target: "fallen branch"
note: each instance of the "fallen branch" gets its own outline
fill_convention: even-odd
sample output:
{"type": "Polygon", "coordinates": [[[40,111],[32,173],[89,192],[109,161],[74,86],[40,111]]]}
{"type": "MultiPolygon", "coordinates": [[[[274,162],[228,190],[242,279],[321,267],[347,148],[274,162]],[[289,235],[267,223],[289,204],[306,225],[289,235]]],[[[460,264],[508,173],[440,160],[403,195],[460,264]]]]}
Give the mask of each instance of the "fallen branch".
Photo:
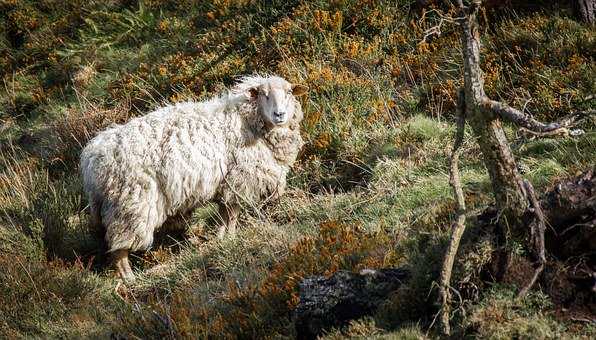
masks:
{"type": "Polygon", "coordinates": [[[458,168],[458,162],[464,137],[465,119],[466,121],[464,92],[462,88],[459,93],[457,111],[458,116],[456,136],[450,161],[450,184],[454,192],[455,199],[457,203],[457,218],[453,225],[453,228],[448,247],[446,251],[440,276],[439,293],[439,303],[441,304],[440,317],[441,326],[443,334],[450,335],[450,327],[449,323],[450,313],[450,283],[453,266],[461,238],[465,229],[466,211],[465,201],[458,168]]]}

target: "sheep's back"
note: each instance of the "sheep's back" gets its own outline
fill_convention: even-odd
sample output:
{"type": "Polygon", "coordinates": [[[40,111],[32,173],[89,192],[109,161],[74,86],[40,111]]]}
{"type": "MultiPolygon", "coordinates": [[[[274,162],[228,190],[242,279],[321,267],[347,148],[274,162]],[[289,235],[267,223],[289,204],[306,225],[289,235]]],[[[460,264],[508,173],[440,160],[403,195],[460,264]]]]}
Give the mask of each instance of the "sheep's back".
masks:
{"type": "Polygon", "coordinates": [[[227,122],[216,114],[211,116],[195,112],[188,105],[183,107],[166,107],[142,117],[136,118],[123,125],[115,126],[97,135],[84,150],[80,160],[86,190],[108,196],[124,191],[131,192],[136,188],[141,191],[149,187],[157,187],[168,215],[214,197],[218,185],[226,172],[227,146],[230,137],[226,135],[227,122]]]}

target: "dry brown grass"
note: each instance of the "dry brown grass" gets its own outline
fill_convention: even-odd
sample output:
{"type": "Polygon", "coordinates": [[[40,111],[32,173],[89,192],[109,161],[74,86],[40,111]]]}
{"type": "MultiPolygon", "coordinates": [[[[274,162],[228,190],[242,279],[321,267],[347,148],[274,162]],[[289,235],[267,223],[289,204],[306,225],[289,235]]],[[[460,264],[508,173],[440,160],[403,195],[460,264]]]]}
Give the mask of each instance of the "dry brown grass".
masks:
{"type": "Polygon", "coordinates": [[[50,150],[50,163],[59,162],[72,165],[73,163],[78,161],[79,152],[96,133],[105,129],[112,124],[125,123],[131,116],[131,111],[129,103],[123,102],[112,108],[106,109],[91,103],[87,103],[78,108],[71,109],[62,117],[49,124],[44,134],[47,134],[47,139],[51,141],[48,146],[50,150]]]}

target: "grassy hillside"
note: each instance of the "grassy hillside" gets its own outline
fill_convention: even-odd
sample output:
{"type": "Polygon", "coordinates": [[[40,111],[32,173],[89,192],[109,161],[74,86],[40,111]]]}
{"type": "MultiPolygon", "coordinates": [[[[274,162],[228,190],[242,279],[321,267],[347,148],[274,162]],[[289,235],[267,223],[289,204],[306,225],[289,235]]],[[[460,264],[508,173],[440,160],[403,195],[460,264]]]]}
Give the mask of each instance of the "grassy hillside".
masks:
{"type": "MultiPolygon", "coordinates": [[[[426,30],[438,22],[435,11],[422,16],[411,6],[412,1],[181,0],[41,1],[0,0],[0,212],[0,337],[141,337],[281,338],[295,335],[290,314],[297,302],[297,284],[305,275],[390,266],[405,266],[412,270],[412,279],[370,319],[356,321],[346,330],[328,334],[330,339],[349,337],[408,338],[433,337],[434,286],[455,206],[448,183],[447,157],[453,139],[456,89],[461,85],[460,45],[455,25],[444,24],[441,35],[422,42],[426,30]],[[160,233],[153,250],[133,256],[138,282],[129,288],[120,285],[108,265],[99,233],[88,228],[87,201],[82,195],[77,163],[81,148],[97,131],[170,102],[206,98],[232,84],[236,76],[253,72],[274,73],[311,87],[302,104],[305,114],[302,133],[307,143],[291,175],[289,193],[278,202],[259,211],[246,209],[238,237],[217,241],[211,221],[215,210],[210,206],[198,209],[189,220],[171,224],[185,229],[160,233]]],[[[567,5],[529,6],[525,1],[511,7],[488,10],[483,17],[483,65],[488,95],[524,109],[541,120],[553,121],[570,111],[594,107],[594,102],[583,99],[596,92],[596,36],[594,29],[574,21],[567,5]]],[[[456,267],[454,287],[468,293],[454,311],[453,322],[458,335],[485,338],[595,338],[595,324],[572,320],[586,316],[567,313],[558,298],[538,289],[522,301],[515,301],[516,283],[489,286],[479,278],[478,269],[490,259],[491,240],[483,240],[463,250],[456,267]]],[[[587,132],[575,138],[530,140],[516,139],[516,130],[506,127],[520,166],[539,192],[549,187],[555,180],[589,168],[596,158],[596,123],[588,120],[579,126],[587,132]]],[[[467,132],[461,171],[469,206],[480,209],[491,203],[490,184],[471,133],[467,132]]]]}

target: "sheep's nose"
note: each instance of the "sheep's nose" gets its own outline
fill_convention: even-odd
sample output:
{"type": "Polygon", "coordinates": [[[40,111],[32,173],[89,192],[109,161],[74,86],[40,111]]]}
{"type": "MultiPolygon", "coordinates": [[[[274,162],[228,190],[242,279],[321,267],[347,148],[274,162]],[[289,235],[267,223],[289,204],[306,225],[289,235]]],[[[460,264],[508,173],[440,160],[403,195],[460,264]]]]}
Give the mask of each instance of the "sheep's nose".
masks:
{"type": "Polygon", "coordinates": [[[285,116],[285,112],[277,111],[274,112],[274,117],[277,118],[283,118],[285,116]]]}

